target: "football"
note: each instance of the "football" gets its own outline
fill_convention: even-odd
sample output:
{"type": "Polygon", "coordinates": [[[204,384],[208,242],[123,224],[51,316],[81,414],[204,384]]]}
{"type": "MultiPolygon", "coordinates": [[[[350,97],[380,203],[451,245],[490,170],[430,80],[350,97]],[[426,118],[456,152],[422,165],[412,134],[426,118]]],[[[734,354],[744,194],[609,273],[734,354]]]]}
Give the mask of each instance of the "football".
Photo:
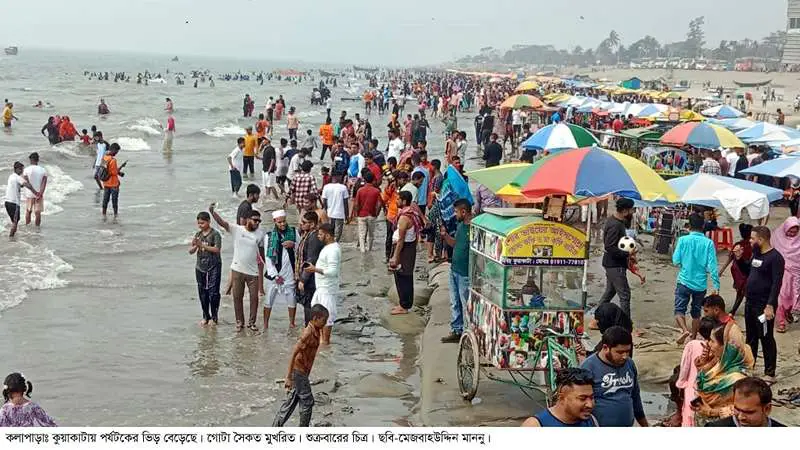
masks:
{"type": "Polygon", "coordinates": [[[637,246],[636,241],[632,238],[628,236],[624,236],[619,240],[618,244],[618,248],[624,252],[629,253],[635,250],[637,246]]]}

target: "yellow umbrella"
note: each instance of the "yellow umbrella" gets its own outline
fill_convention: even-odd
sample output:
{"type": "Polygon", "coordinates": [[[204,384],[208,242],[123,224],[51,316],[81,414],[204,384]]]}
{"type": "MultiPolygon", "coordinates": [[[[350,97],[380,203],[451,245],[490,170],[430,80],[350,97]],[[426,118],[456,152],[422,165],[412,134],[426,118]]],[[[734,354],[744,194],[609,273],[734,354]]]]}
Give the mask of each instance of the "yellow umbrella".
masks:
{"type": "Polygon", "coordinates": [[[536,109],[540,108],[544,106],[543,102],[535,96],[522,94],[517,94],[519,95],[514,95],[508,98],[501,104],[501,108],[514,109],[521,109],[525,108],[536,109]]]}
{"type": "Polygon", "coordinates": [[[534,90],[538,90],[539,88],[539,84],[534,81],[530,80],[528,81],[524,81],[518,85],[515,89],[515,92],[521,92],[534,90]]]}

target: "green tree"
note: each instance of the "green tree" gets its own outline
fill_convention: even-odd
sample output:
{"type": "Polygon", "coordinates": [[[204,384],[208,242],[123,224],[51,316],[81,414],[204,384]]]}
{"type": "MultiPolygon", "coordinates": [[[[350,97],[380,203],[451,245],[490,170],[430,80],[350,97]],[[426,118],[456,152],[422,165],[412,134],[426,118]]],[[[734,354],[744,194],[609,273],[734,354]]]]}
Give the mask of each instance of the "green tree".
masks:
{"type": "Polygon", "coordinates": [[[704,16],[700,16],[690,21],[685,44],[686,48],[687,56],[694,57],[698,57],[702,56],[702,51],[705,44],[705,36],[703,27],[704,25],[704,16]]]}

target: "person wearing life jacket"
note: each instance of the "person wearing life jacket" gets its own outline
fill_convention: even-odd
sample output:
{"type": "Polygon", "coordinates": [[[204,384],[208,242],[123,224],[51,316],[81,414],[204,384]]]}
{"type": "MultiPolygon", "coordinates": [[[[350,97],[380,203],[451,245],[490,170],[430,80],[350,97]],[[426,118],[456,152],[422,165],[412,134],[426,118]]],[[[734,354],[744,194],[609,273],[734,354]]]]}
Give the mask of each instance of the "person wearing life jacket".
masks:
{"type": "Polygon", "coordinates": [[[59,135],[62,142],[67,141],[74,141],[75,137],[78,133],[75,127],[70,120],[69,116],[64,116],[61,121],[59,125],[59,135]]]}

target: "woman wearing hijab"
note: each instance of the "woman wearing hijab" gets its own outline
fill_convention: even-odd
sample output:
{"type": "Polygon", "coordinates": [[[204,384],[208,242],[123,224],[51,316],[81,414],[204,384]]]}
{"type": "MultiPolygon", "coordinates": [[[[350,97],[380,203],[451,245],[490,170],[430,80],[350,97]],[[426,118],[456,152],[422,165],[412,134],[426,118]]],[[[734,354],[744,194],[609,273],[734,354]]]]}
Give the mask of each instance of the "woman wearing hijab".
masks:
{"type": "Polygon", "coordinates": [[[786,330],[786,322],[793,323],[792,312],[800,297],[800,238],[798,234],[800,230],[800,219],[793,216],[786,219],[780,227],[772,233],[771,244],[784,258],[785,265],[782,285],[778,300],[778,310],[776,316],[777,323],[776,332],[783,334],[786,330]]]}
{"type": "Polygon", "coordinates": [[[735,244],[725,265],[720,269],[719,274],[721,276],[729,265],[731,265],[731,275],[733,279],[733,286],[736,292],[736,297],[735,302],[730,312],[731,317],[735,315],[745,296],[745,289],[750,270],[749,262],[752,258],[752,247],[750,240],[753,227],[749,224],[744,223],[739,225],[740,234],[742,239],[735,244]]]}

